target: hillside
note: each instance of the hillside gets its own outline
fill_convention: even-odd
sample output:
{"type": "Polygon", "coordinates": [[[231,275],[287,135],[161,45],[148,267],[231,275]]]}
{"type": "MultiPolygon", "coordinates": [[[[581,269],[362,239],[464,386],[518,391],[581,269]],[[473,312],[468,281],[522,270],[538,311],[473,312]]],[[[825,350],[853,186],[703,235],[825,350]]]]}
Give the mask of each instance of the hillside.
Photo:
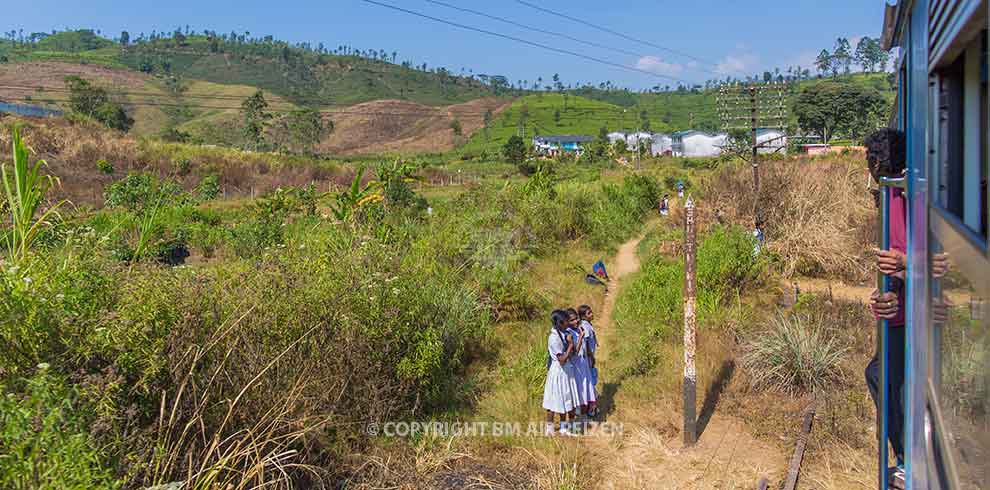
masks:
{"type": "MultiPolygon", "coordinates": [[[[687,129],[717,131],[721,124],[716,113],[716,94],[715,90],[697,91],[686,90],[657,93],[640,93],[625,91],[608,91],[579,89],[567,94],[547,93],[530,94],[519,98],[490,125],[489,130],[477,132],[462,149],[465,153],[477,153],[485,150],[496,151],[511,135],[519,133],[521,119],[527,137],[539,134],[580,134],[596,136],[602,126],[609,131],[633,131],[643,128],[644,112],[652,132],[669,132],[687,129]]],[[[884,73],[859,73],[838,77],[843,81],[876,88],[892,103],[895,96],[884,73]]],[[[789,100],[789,105],[803,89],[832,79],[824,78],[799,81],[793,85],[789,100]]]]}
{"type": "MultiPolygon", "coordinates": [[[[239,111],[241,101],[258,89],[263,90],[271,112],[284,112],[306,107],[334,112],[336,131],[320,144],[320,150],[342,154],[361,154],[380,151],[446,151],[458,148],[467,155],[498,150],[512,134],[597,134],[601,128],[630,131],[648,127],[651,131],[668,132],[691,128],[714,131],[721,125],[715,110],[716,90],[684,89],[654,93],[640,93],[622,89],[604,90],[588,86],[561,93],[512,89],[502,76],[455,76],[443,68],[426,69],[381,50],[364,51],[342,46],[330,51],[323,47],[295,46],[269,38],[248,40],[242,35],[185,35],[178,32],[125,44],[100,37],[88,31],[67,31],[48,36],[34,43],[15,44],[0,40],[0,100],[59,106],[66,98],[64,76],[78,75],[108,87],[135,120],[134,134],[161,138],[181,132],[192,142],[230,146],[245,146],[239,111]],[[461,135],[455,135],[451,125],[455,118],[462,127],[461,135]],[[491,109],[493,118],[486,125],[484,115],[491,109]],[[509,107],[508,95],[520,96],[509,107]]],[[[893,96],[886,73],[844,75],[841,79],[879,89],[891,101],[893,96]]],[[[803,80],[793,85],[792,98],[802,89],[826,79],[803,80]]]]}
{"type": "Polygon", "coordinates": [[[347,50],[337,54],[294,46],[272,39],[245,39],[243,35],[177,35],[124,44],[80,31],[66,31],[49,36],[36,43],[16,44],[0,40],[0,58],[12,63],[27,61],[57,61],[129,69],[162,78],[194,79],[223,84],[252,86],[273,92],[299,105],[318,106],[340,106],[387,98],[407,100],[427,105],[444,105],[462,102],[489,95],[499,95],[504,91],[472,78],[454,75],[444,68],[414,68],[411,62],[395,63],[397,52],[390,55],[367,51],[347,50]]]}

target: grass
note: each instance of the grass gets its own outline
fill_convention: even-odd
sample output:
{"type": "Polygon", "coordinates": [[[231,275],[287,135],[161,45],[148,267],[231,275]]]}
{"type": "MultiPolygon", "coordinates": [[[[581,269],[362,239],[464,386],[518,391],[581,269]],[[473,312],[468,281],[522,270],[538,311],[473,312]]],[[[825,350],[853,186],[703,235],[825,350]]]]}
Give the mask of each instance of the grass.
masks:
{"type": "MultiPolygon", "coordinates": [[[[0,372],[6,390],[19,400],[21,383],[41,361],[80,390],[79,406],[96,414],[92,424],[102,432],[82,434],[100,447],[98,469],[122,476],[129,487],[185,480],[191,488],[253,488],[262,484],[281,488],[342,481],[371,461],[350,456],[378,443],[359,431],[365,422],[442,416],[471,409],[480,391],[471,373],[498,348],[492,330],[530,323],[548,303],[528,281],[535,260],[560,254],[565,243],[607,249],[631,235],[656,201],[658,182],[639,175],[606,183],[563,181],[542,186],[484,183],[432,203],[432,216],[399,173],[390,178],[381,166],[375,178],[384,182],[385,194],[338,221],[326,218],[331,202],[309,188],[281,189],[248,201],[199,205],[198,190],[183,188],[176,181],[214,159],[223,181],[225,166],[264,166],[269,174],[303,165],[293,158],[144,142],[114,147],[120,140],[106,139],[107,146],[125,156],[127,148],[138,148],[144,161],[168,165],[170,175],[162,177],[127,171],[134,167],[108,154],[102,169],[90,161],[87,172],[113,183],[105,188],[109,208],[69,214],[27,250],[23,279],[4,267],[0,282],[0,334],[4,360],[0,372]],[[160,252],[168,245],[192,248],[198,261],[185,267],[163,267],[160,252]],[[263,237],[245,251],[243,236],[263,237]]],[[[35,146],[62,158],[76,150],[48,137],[62,129],[32,127],[35,146]]],[[[593,254],[574,257],[587,267],[593,254]]],[[[437,471],[424,459],[422,472],[437,471]]]]}
{"type": "Polygon", "coordinates": [[[752,383],[756,388],[776,390],[791,394],[804,391],[820,391],[839,378],[839,366],[846,349],[829,337],[817,320],[799,317],[778,315],[772,319],[766,330],[757,332],[745,343],[742,364],[751,374],[752,383]]]}

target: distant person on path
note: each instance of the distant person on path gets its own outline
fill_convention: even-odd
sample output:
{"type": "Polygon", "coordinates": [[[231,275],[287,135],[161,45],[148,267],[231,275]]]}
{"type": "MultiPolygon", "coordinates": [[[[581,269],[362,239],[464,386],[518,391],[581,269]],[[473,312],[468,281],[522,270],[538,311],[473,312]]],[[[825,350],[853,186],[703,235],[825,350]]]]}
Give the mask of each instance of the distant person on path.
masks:
{"type": "Polygon", "coordinates": [[[659,206],[659,212],[661,216],[667,216],[669,213],[669,195],[665,194],[661,200],[659,206]]]}
{"type": "Polygon", "coordinates": [[[684,192],[685,186],[683,182],[684,181],[678,181],[676,184],[677,193],[679,198],[683,198],[684,196],[684,192]]]}
{"type": "Polygon", "coordinates": [[[554,435],[554,414],[558,415],[560,422],[559,434],[567,436],[574,435],[571,428],[574,418],[574,411],[579,406],[575,402],[578,392],[572,359],[576,356],[576,346],[567,332],[568,324],[568,316],[566,312],[561,310],[554,310],[551,314],[552,327],[548,337],[547,346],[549,357],[547,375],[544,390],[543,407],[546,411],[546,418],[545,435],[554,435]]]}
{"type": "MultiPolygon", "coordinates": [[[[890,239],[890,250],[874,250],[878,270],[891,278],[892,292],[874,291],[871,296],[871,306],[876,318],[888,320],[888,366],[889,395],[887,416],[889,441],[896,458],[896,466],[888,470],[891,487],[904,489],[904,415],[903,396],[905,353],[904,281],[906,266],[906,200],[901,189],[892,187],[890,195],[888,232],[890,239]]],[[[881,177],[894,177],[902,175],[905,168],[905,138],[903,132],[885,127],[873,133],[865,141],[867,162],[871,176],[878,184],[881,177]]],[[[880,352],[876,352],[865,370],[866,381],[877,411],[879,428],[880,352]]]]}
{"type": "Polygon", "coordinates": [[[762,249],[765,242],[764,223],[763,218],[758,216],[755,221],[753,233],[754,239],[755,241],[753,255],[758,256],[762,249]]]}
{"type": "Polygon", "coordinates": [[[579,389],[586,389],[589,393],[589,400],[587,414],[590,417],[596,417],[598,413],[597,395],[598,373],[595,356],[598,346],[596,334],[593,326],[591,322],[594,320],[594,314],[592,308],[588,305],[580,305],[578,311],[585,338],[585,349],[586,353],[585,357],[587,361],[589,372],[589,383],[583,387],[579,386],[579,389]]]}

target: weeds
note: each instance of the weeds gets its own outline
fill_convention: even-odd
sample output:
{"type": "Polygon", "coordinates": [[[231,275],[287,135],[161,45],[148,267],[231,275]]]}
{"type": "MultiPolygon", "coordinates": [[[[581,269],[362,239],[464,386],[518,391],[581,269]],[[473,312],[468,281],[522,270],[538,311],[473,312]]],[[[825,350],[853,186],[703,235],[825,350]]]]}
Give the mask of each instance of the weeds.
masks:
{"type": "Polygon", "coordinates": [[[812,319],[800,316],[786,316],[779,314],[771,320],[767,330],[756,334],[745,343],[742,359],[743,366],[749,372],[754,386],[791,394],[800,392],[822,390],[838,379],[841,375],[839,366],[847,349],[828,336],[819,323],[812,319]]]}

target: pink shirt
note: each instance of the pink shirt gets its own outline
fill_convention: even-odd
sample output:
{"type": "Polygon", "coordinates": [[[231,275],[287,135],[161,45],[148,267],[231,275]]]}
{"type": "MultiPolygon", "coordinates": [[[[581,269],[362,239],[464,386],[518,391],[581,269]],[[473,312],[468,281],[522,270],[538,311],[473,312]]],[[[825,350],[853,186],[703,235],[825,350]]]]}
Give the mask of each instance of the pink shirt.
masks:
{"type": "MultiPolygon", "coordinates": [[[[889,207],[889,244],[891,249],[906,253],[906,222],[907,202],[902,190],[898,188],[893,188],[891,192],[889,207]]],[[[889,326],[904,326],[905,322],[906,295],[902,287],[898,294],[898,300],[899,306],[897,315],[889,321],[889,326]]]]}

